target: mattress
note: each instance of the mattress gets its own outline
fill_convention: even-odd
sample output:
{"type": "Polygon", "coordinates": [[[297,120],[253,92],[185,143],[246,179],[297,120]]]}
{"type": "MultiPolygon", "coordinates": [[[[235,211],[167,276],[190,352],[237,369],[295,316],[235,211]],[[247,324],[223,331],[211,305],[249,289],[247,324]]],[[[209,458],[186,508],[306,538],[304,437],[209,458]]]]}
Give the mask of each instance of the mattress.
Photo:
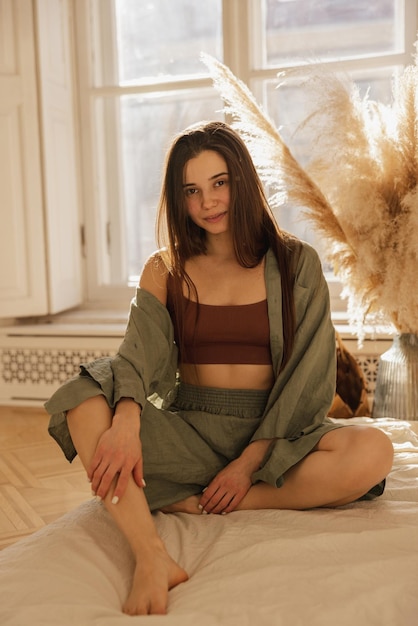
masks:
{"type": "Polygon", "coordinates": [[[395,458],[384,495],[377,500],[357,502],[340,508],[303,511],[274,510],[235,512],[225,516],[155,513],[155,522],[169,552],[189,573],[190,579],[170,591],[167,616],[129,616],[120,611],[127,594],[133,569],[133,559],[128,545],[102,505],[93,498],[48,526],[0,552],[0,625],[5,626],[60,626],[79,625],[122,626],[126,625],[203,626],[271,626],[414,626],[418,624],[418,423],[389,419],[354,418],[351,424],[370,424],[385,431],[394,443],[395,458]]]}

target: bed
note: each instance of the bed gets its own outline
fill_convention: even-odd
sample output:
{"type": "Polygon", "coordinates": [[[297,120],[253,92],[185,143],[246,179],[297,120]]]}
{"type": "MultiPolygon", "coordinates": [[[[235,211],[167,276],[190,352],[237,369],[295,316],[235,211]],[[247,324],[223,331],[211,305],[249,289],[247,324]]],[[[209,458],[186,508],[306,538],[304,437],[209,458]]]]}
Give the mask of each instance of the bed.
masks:
{"type": "Polygon", "coordinates": [[[31,536],[0,552],[0,625],[5,626],[54,626],[85,625],[116,626],[148,624],[170,626],[254,626],[386,626],[414,626],[418,624],[418,423],[389,419],[356,418],[349,423],[366,423],[381,428],[391,437],[395,450],[395,459],[385,494],[378,500],[352,504],[335,510],[235,512],[226,516],[200,516],[156,513],[155,521],[169,551],[190,574],[189,581],[171,590],[167,616],[130,617],[121,613],[121,605],[127,592],[133,564],[129,548],[102,505],[92,499],[31,536]]]}

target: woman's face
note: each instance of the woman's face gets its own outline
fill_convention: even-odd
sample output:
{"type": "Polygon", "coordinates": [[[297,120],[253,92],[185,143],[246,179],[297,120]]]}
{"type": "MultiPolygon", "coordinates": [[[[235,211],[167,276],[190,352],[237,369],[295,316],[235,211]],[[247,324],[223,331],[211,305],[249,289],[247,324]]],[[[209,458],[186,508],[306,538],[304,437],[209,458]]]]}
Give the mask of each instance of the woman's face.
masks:
{"type": "Polygon", "coordinates": [[[226,162],[220,154],[211,150],[205,150],[185,164],[183,185],[188,213],[194,223],[205,230],[209,234],[220,234],[228,230],[229,220],[230,187],[228,170],[226,162]]]}

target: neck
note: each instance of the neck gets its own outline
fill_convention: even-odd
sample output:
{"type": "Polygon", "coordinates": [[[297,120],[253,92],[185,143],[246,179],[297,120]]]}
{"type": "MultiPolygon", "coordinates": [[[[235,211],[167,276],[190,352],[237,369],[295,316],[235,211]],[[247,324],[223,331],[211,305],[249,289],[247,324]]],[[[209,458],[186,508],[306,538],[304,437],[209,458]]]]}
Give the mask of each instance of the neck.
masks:
{"type": "Polygon", "coordinates": [[[235,259],[235,253],[233,244],[232,239],[227,233],[220,235],[208,235],[206,242],[207,255],[209,256],[216,257],[222,259],[235,259]]]}

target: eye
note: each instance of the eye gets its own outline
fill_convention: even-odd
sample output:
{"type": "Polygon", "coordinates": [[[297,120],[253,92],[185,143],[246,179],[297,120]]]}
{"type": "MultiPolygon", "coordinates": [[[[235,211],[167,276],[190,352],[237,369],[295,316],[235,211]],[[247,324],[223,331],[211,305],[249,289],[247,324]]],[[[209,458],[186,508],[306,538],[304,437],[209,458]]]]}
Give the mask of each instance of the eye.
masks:
{"type": "Polygon", "coordinates": [[[198,190],[195,188],[187,188],[185,191],[185,195],[187,196],[191,196],[197,193],[198,190]]]}
{"type": "Polygon", "coordinates": [[[225,185],[229,182],[228,181],[227,179],[221,179],[217,181],[216,180],[215,187],[220,187],[225,185]]]}

